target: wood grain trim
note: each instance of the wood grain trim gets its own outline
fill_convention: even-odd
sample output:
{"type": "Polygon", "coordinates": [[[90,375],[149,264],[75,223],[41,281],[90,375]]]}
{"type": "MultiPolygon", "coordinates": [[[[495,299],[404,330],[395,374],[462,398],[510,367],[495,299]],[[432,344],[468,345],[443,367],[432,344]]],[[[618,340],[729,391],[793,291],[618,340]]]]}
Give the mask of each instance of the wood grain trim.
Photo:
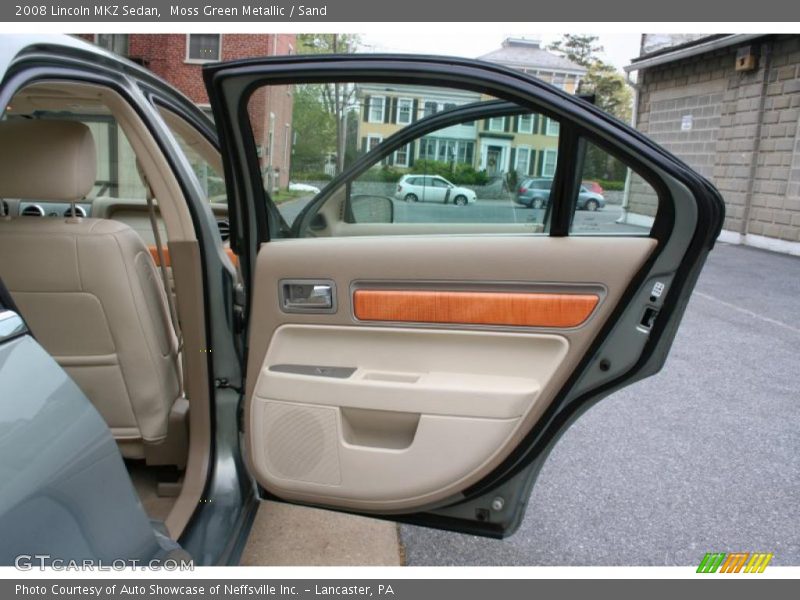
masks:
{"type": "MultiPolygon", "coordinates": [[[[159,267],[160,265],[159,255],[156,245],[149,245],[148,249],[153,260],[156,266],[159,267]]],[[[162,247],[162,252],[164,256],[166,265],[167,267],[171,267],[171,259],[169,253],[169,249],[166,247],[162,247]]]]}
{"type": "Polygon", "coordinates": [[[466,324],[565,328],[579,326],[589,317],[599,302],[599,295],[586,293],[489,292],[434,291],[424,290],[373,290],[362,289],[354,291],[353,302],[355,316],[358,320],[450,324],[466,324]]]}
{"type": "MultiPolygon", "coordinates": [[[[148,249],[157,268],[160,264],[156,245],[149,245],[148,249]]],[[[238,265],[238,258],[230,248],[225,248],[226,253],[229,257],[235,266],[238,265]]],[[[167,268],[171,266],[171,261],[168,248],[166,246],[162,248],[167,268]]]]}

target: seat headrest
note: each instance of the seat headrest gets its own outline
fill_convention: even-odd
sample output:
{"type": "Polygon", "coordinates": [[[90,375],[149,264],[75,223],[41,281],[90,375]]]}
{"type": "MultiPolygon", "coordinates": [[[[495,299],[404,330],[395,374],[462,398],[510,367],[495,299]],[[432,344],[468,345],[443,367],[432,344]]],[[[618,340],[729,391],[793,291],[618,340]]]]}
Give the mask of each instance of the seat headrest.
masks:
{"type": "Polygon", "coordinates": [[[83,198],[93,189],[96,173],[96,153],[94,140],[89,128],[84,123],[62,120],[12,120],[0,122],[0,197],[10,198],[47,200],[72,202],[83,198]]]}

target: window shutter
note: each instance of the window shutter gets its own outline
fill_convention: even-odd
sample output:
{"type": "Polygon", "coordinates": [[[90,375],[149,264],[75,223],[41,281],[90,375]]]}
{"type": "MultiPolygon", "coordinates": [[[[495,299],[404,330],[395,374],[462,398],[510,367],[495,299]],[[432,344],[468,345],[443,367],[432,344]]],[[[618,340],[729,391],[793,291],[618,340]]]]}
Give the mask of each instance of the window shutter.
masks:
{"type": "Polygon", "coordinates": [[[483,121],[484,125],[483,127],[484,131],[488,131],[489,129],[489,119],[484,119],[483,121]]]}
{"type": "Polygon", "coordinates": [[[510,155],[509,172],[517,171],[516,170],[516,148],[511,147],[511,150],[510,155]]]}
{"type": "Polygon", "coordinates": [[[532,117],[532,134],[538,134],[539,122],[539,115],[535,113],[532,117]]]}
{"type": "Polygon", "coordinates": [[[538,154],[538,158],[536,168],[536,174],[537,176],[541,176],[543,167],[544,151],[539,151],[538,154]]]}
{"type": "Polygon", "coordinates": [[[385,164],[389,166],[393,165],[394,163],[394,153],[390,153],[385,159],[385,164]]]}
{"type": "Polygon", "coordinates": [[[390,123],[391,113],[391,97],[386,97],[384,101],[384,123],[390,123]]]}
{"type": "Polygon", "coordinates": [[[362,152],[366,153],[367,151],[367,144],[368,144],[366,135],[365,136],[361,138],[361,146],[362,152]]]}
{"type": "Polygon", "coordinates": [[[418,118],[419,106],[419,102],[418,98],[413,100],[412,109],[412,117],[411,121],[416,122],[418,118]]]}
{"type": "Polygon", "coordinates": [[[397,124],[398,107],[398,99],[396,98],[392,98],[392,102],[391,103],[392,107],[392,111],[391,122],[395,124],[397,124]]]}
{"type": "Polygon", "coordinates": [[[510,132],[511,128],[511,120],[509,117],[505,117],[504,120],[504,129],[506,133],[510,132]]]}
{"type": "MultiPolygon", "coordinates": [[[[416,141],[412,141],[408,146],[408,157],[407,162],[409,167],[413,166],[415,157],[415,153],[416,141]]],[[[416,99],[415,101],[414,100],[416,106],[416,99]]]]}
{"type": "Polygon", "coordinates": [[[367,95],[364,98],[364,105],[363,120],[364,122],[368,122],[369,118],[370,102],[370,97],[371,96],[367,95]]]}
{"type": "Polygon", "coordinates": [[[513,125],[512,130],[514,132],[519,132],[519,126],[520,118],[518,115],[512,117],[513,121],[513,125]]]}
{"type": "Polygon", "coordinates": [[[529,163],[527,169],[527,174],[530,174],[529,175],[534,173],[536,151],[532,149],[530,152],[529,161],[529,163]]]}

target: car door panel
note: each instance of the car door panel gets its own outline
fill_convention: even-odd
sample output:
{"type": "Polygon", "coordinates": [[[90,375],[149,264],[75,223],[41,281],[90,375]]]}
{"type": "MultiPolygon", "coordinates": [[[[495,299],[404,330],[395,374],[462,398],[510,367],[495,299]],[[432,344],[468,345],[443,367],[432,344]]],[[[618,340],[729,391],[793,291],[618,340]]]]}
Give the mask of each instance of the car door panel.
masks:
{"type": "Polygon", "coordinates": [[[609,393],[661,368],[700,268],[722,223],[723,207],[719,194],[690,169],[640,135],[587,104],[515,71],[465,60],[376,56],[372,57],[297,57],[206,66],[204,74],[225,150],[230,199],[235,203],[232,245],[239,254],[249,294],[247,300],[248,346],[243,423],[246,459],[265,496],[395,518],[403,521],[495,536],[507,535],[519,524],[533,482],[554,442],[583,411],[609,393]],[[285,240],[270,226],[242,94],[263,83],[355,81],[441,85],[443,75],[450,84],[493,96],[559,121],[558,157],[544,223],[461,224],[415,223],[358,223],[347,219],[347,192],[322,191],[285,240]],[[587,142],[611,153],[650,185],[658,206],[652,230],[639,235],[570,235],[587,142]],[[280,305],[282,281],[332,282],[330,311],[288,312],[280,305]]]}
{"type": "Polygon", "coordinates": [[[624,291],[626,284],[656,247],[650,238],[562,240],[544,237],[479,237],[465,245],[458,237],[394,238],[332,238],[278,242],[262,245],[257,264],[251,345],[245,405],[248,461],[262,487],[279,497],[371,511],[410,511],[435,505],[479,479],[506,457],[546,408],[624,291]],[[426,319],[379,321],[358,318],[356,300],[361,293],[394,293],[398,291],[475,296],[547,299],[589,299],[590,311],[576,322],[559,322],[539,327],[487,322],[434,323],[426,319]],[[335,281],[337,312],[330,314],[287,313],[272,301],[285,280],[335,281]],[[605,272],[585,258],[600,253],[610,259],[605,272]],[[353,369],[347,377],[326,376],[327,367],[353,369]],[[548,256],[548,261],[528,261],[527,256],[548,256]]]}

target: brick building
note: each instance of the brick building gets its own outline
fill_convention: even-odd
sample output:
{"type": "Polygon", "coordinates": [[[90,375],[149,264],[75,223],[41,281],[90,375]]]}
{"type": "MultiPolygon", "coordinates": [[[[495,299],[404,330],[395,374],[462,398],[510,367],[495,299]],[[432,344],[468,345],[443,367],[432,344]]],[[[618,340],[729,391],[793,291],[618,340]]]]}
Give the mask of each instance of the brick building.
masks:
{"type": "MultiPolygon", "coordinates": [[[[202,108],[209,109],[209,102],[202,79],[201,68],[204,63],[252,57],[293,54],[296,46],[295,34],[83,34],[79,36],[124,56],[146,67],[181,91],[202,108]]],[[[266,180],[270,179],[270,172],[275,186],[288,186],[292,144],[292,114],[293,98],[291,86],[272,86],[256,92],[250,103],[250,113],[262,168],[266,180]]]]}
{"type": "MultiPolygon", "coordinates": [[[[641,53],[625,70],[637,73],[634,125],[715,183],[725,199],[727,212],[720,240],[800,255],[800,35],[740,35],[684,36],[644,35],[641,53]]],[[[632,183],[625,219],[631,223],[645,225],[651,222],[656,207],[651,195],[636,193],[636,182],[632,183]]]]}

